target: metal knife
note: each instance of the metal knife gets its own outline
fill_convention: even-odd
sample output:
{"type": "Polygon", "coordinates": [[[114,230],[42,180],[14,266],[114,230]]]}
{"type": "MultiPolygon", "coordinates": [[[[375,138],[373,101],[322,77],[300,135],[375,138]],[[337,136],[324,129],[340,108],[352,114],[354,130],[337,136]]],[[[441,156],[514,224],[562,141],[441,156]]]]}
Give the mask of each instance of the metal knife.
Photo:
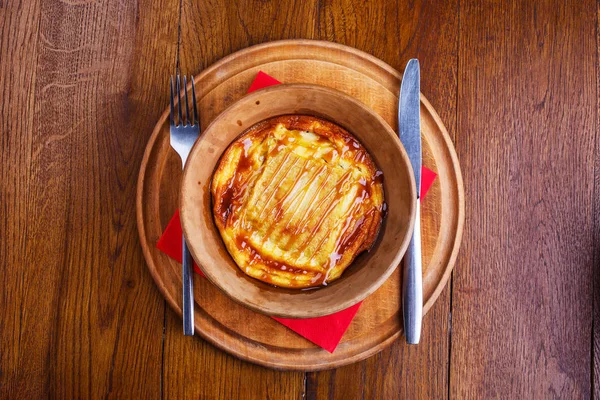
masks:
{"type": "Polygon", "coordinates": [[[416,217],[412,237],[404,258],[403,290],[402,288],[403,302],[404,330],[407,343],[412,344],[418,344],[420,340],[423,304],[420,215],[420,196],[422,157],[420,119],[420,67],[417,59],[412,59],[407,63],[402,79],[399,99],[398,122],[400,139],[408,154],[415,177],[417,198],[416,217]]]}

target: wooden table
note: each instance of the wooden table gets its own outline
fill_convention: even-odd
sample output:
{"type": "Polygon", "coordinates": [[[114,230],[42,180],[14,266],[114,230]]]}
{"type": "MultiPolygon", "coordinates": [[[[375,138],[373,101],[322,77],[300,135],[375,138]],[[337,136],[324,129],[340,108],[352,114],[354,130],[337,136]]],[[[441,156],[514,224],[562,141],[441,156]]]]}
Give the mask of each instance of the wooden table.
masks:
{"type": "Polygon", "coordinates": [[[169,0],[0,0],[1,189],[0,196],[0,398],[239,398],[243,399],[464,398],[587,398],[600,395],[600,327],[592,315],[600,310],[600,297],[592,288],[600,286],[600,140],[598,133],[598,7],[595,1],[451,1],[369,2],[339,0],[210,2],[169,0]],[[166,305],[145,267],[135,221],[136,180],[145,144],[158,117],[168,104],[167,77],[178,67],[185,73],[197,73],[224,56],[250,45],[283,38],[319,38],[363,49],[401,70],[410,57],[421,59],[423,92],[439,112],[455,142],[465,181],[467,215],[462,248],[450,283],[424,321],[422,344],[411,347],[400,341],[368,360],[335,370],[315,373],[274,371],[237,360],[199,339],[182,336],[181,320],[166,305]]]}

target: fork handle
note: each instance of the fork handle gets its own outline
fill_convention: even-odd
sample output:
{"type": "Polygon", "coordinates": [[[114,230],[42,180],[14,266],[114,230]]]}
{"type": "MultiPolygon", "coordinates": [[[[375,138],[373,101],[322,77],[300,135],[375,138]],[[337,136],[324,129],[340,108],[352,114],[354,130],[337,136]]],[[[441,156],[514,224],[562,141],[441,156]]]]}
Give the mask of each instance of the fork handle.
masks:
{"type": "Polygon", "coordinates": [[[194,336],[194,315],[193,292],[193,278],[192,273],[193,259],[185,241],[185,237],[182,237],[182,270],[183,292],[183,308],[182,312],[183,316],[183,321],[184,335],[190,336],[194,336]]]}

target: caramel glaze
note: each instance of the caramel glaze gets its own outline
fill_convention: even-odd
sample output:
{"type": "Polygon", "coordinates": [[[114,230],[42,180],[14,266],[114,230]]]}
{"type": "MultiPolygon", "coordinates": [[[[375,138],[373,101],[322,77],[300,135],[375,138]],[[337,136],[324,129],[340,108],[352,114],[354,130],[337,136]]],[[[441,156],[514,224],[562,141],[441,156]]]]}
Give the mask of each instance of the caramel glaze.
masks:
{"type": "MultiPolygon", "coordinates": [[[[283,271],[292,281],[287,287],[309,287],[325,285],[330,281],[330,273],[340,262],[348,251],[352,252],[350,260],[345,260],[347,266],[360,252],[370,249],[376,239],[386,208],[383,198],[383,174],[375,166],[370,156],[360,143],[339,126],[316,117],[295,115],[278,117],[258,123],[244,132],[225,152],[215,174],[224,171],[225,163],[235,159],[232,155],[235,150],[239,155],[233,172],[224,185],[212,184],[214,218],[222,234],[225,229],[241,224],[242,228],[234,238],[233,245],[241,252],[246,254],[247,265],[238,265],[246,273],[255,265],[263,266],[272,271],[283,271]],[[307,160],[290,160],[290,151],[286,154],[273,173],[269,186],[274,187],[259,214],[259,218],[272,221],[263,236],[269,239],[286,211],[306,202],[311,205],[305,214],[300,216],[296,224],[290,224],[299,209],[292,211],[292,215],[281,230],[289,239],[284,247],[296,249],[297,254],[303,255],[313,238],[321,228],[327,217],[345,197],[349,190],[356,188],[355,194],[347,213],[336,222],[332,230],[342,227],[328,261],[321,271],[302,269],[293,263],[298,260],[282,260],[263,253],[253,245],[250,239],[252,227],[246,225],[243,215],[239,216],[235,211],[247,200],[248,193],[254,186],[266,159],[273,159],[295,142],[294,136],[286,136],[279,139],[269,152],[258,157],[249,151],[255,145],[262,144],[277,127],[283,125],[289,131],[311,132],[318,136],[312,140],[311,145],[318,149],[322,146],[332,146],[333,139],[337,140],[335,149],[319,156],[325,162],[318,168],[309,169],[307,160]],[[336,183],[334,188],[320,198],[328,184],[331,173],[329,165],[340,160],[346,160],[353,164],[365,165],[368,173],[358,179],[354,177],[351,169],[347,170],[336,183]],[[269,207],[283,182],[300,164],[299,172],[294,172],[292,180],[275,204],[269,207]],[[303,182],[309,186],[317,182],[316,191],[310,195],[308,190],[294,190],[303,182]],[[306,275],[311,276],[310,283],[294,284],[296,276],[306,275]],[[378,203],[370,205],[373,195],[376,191],[382,200],[378,203]],[[310,234],[302,235],[310,227],[310,234]]],[[[274,285],[278,283],[269,273],[264,272],[254,277],[274,285]]],[[[316,247],[315,253],[330,239],[325,234],[316,247]]]]}

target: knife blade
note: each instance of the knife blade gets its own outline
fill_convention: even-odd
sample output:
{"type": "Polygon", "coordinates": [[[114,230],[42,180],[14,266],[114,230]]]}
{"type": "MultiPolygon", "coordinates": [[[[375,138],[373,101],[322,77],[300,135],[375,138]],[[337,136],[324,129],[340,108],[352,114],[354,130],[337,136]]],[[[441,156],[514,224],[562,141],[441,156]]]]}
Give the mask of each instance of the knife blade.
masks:
{"type": "Polygon", "coordinates": [[[403,289],[402,288],[404,329],[407,344],[418,344],[420,339],[423,305],[423,296],[421,254],[420,202],[422,155],[420,121],[420,67],[417,59],[412,59],[407,63],[402,79],[399,99],[398,122],[400,139],[409,157],[415,178],[417,198],[416,217],[412,236],[404,258],[403,289]]]}

